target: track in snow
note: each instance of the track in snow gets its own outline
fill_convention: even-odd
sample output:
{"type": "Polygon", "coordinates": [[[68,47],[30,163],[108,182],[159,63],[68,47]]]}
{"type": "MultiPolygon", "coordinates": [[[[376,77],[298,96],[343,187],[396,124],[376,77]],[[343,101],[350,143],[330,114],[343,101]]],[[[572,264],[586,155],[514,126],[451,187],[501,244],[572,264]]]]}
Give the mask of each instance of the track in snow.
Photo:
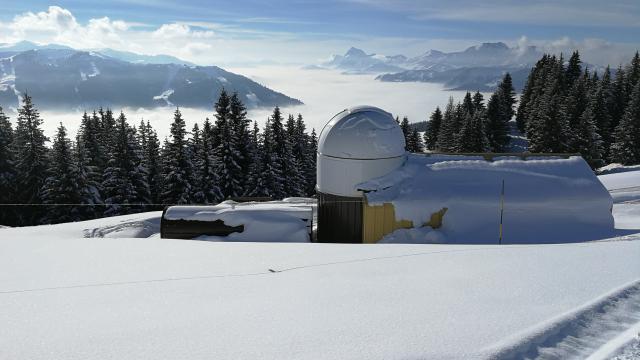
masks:
{"type": "Polygon", "coordinates": [[[547,360],[552,359],[606,359],[617,354],[621,356],[632,355],[640,353],[640,344],[634,343],[634,339],[640,331],[640,281],[636,281],[630,285],[568,316],[534,335],[524,342],[502,352],[496,356],[500,359],[509,359],[514,358],[547,360]]]}

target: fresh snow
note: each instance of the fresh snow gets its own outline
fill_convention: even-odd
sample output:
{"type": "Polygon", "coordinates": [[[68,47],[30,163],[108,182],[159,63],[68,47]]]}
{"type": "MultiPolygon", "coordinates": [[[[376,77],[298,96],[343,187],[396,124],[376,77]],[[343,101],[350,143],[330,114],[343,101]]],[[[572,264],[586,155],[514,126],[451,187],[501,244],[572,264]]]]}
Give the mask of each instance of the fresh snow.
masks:
{"type": "Polygon", "coordinates": [[[245,203],[239,203],[232,201],[226,201],[215,206],[180,206],[170,207],[163,216],[169,220],[223,221],[226,226],[244,226],[244,230],[240,232],[235,232],[223,237],[215,236],[200,236],[199,240],[220,241],[254,241],[259,238],[261,242],[309,242],[312,229],[313,213],[316,202],[312,199],[304,199],[300,202],[294,198],[281,201],[258,203],[251,202],[245,203]]]}
{"type": "Polygon", "coordinates": [[[153,96],[153,100],[161,100],[165,101],[167,106],[171,106],[174,104],[173,103],[169,101],[169,97],[174,93],[174,90],[172,89],[168,89],[159,95],[155,96],[153,96]]]}
{"type": "Polygon", "coordinates": [[[503,243],[534,243],[579,242],[610,237],[614,235],[614,221],[611,213],[612,198],[582,158],[576,155],[568,158],[533,157],[522,160],[516,157],[503,156],[488,162],[479,156],[441,155],[419,155],[411,154],[404,165],[388,175],[358,185],[358,189],[369,191],[366,195],[369,204],[393,203],[395,210],[396,218],[413,221],[414,229],[400,229],[384,238],[382,242],[401,243],[498,243],[500,234],[501,211],[503,227],[503,243]],[[435,230],[423,225],[434,213],[446,208],[441,228],[435,230]],[[504,204],[501,196],[504,181],[504,204]]]}
{"type": "MultiPolygon", "coordinates": [[[[636,359],[640,351],[640,205],[619,201],[612,206],[617,231],[627,230],[625,236],[584,243],[515,245],[377,244],[334,244],[236,243],[162,239],[158,238],[160,211],[64,224],[0,229],[0,325],[0,358],[131,359],[289,358],[304,359],[331,358],[447,358],[636,359]]],[[[286,203],[304,205],[309,199],[288,199],[286,203]]]]}

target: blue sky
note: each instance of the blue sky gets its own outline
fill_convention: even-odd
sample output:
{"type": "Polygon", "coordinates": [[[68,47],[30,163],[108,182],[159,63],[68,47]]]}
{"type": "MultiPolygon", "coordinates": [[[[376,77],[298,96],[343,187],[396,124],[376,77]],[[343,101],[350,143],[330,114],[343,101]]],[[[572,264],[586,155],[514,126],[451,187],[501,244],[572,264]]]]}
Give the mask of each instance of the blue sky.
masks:
{"type": "Polygon", "coordinates": [[[580,48],[602,57],[630,51],[636,47],[640,38],[640,4],[635,0],[624,0],[607,3],[593,0],[528,2],[496,0],[474,1],[343,0],[311,1],[294,0],[286,1],[206,1],[200,0],[166,1],[139,0],[129,1],[62,1],[55,3],[37,0],[4,2],[0,12],[0,41],[30,40],[40,42],[57,42],[84,48],[110,47],[146,53],[168,53],[198,62],[313,62],[337,52],[343,52],[351,45],[361,47],[370,52],[418,54],[432,48],[449,51],[486,41],[504,41],[511,44],[523,43],[549,47],[580,48]]]}

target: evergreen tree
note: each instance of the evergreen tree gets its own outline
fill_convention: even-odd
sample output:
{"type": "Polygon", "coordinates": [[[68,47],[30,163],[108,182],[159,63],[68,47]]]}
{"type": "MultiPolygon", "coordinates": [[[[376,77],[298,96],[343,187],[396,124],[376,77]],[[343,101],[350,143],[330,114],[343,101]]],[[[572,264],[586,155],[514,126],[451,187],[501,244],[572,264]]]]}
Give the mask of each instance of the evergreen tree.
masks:
{"type": "MultiPolygon", "coordinates": [[[[14,157],[16,160],[16,183],[19,184],[16,190],[18,202],[25,204],[40,204],[42,201],[40,194],[40,190],[44,182],[47,166],[47,149],[44,143],[49,140],[44,134],[41,128],[42,120],[29,95],[26,93],[22,100],[22,105],[18,110],[17,124],[14,136],[14,157]]],[[[41,208],[24,208],[22,215],[22,224],[34,224],[40,217],[41,208]]]]}
{"type": "MultiPolygon", "coordinates": [[[[266,186],[265,178],[263,176],[263,172],[265,168],[265,163],[263,162],[269,158],[265,154],[265,150],[263,142],[264,136],[260,134],[258,125],[256,121],[254,121],[250,139],[251,139],[252,149],[252,160],[250,168],[250,171],[247,188],[245,190],[245,195],[257,197],[270,196],[270,194],[266,186]]],[[[264,130],[268,129],[268,123],[264,130]]]]}
{"type": "Polygon", "coordinates": [[[436,150],[444,152],[455,152],[456,142],[457,128],[453,97],[450,97],[444,112],[442,121],[439,130],[436,143],[436,150]]]}
{"type": "Polygon", "coordinates": [[[216,112],[215,115],[216,119],[215,126],[218,139],[216,148],[214,148],[214,170],[218,178],[218,183],[221,192],[224,198],[234,197],[242,195],[243,189],[239,180],[242,176],[242,169],[240,163],[240,154],[237,149],[236,139],[231,118],[231,111],[230,107],[231,99],[223,88],[215,107],[216,112]]]}
{"type": "Polygon", "coordinates": [[[610,111],[610,127],[609,132],[613,135],[624,114],[626,105],[628,104],[629,96],[626,86],[627,81],[624,70],[620,65],[616,72],[615,79],[612,86],[611,113],[610,111]]]}
{"type": "Polygon", "coordinates": [[[308,139],[305,158],[306,164],[304,167],[306,170],[307,177],[306,184],[306,196],[312,196],[315,192],[317,169],[317,153],[318,139],[314,128],[312,131],[308,139]]]}
{"type": "Polygon", "coordinates": [[[174,119],[170,129],[171,140],[166,142],[165,150],[163,153],[164,160],[163,169],[163,190],[160,198],[164,204],[186,204],[190,202],[191,188],[191,176],[190,171],[192,167],[190,163],[186,139],[185,122],[178,108],[174,113],[174,119]]]}
{"type": "Polygon", "coordinates": [[[86,173],[88,186],[92,187],[92,191],[98,202],[101,202],[101,188],[102,176],[106,163],[106,157],[107,149],[103,148],[102,140],[100,138],[102,135],[100,120],[94,110],[91,117],[85,112],[82,117],[81,124],[76,137],[76,141],[77,145],[76,154],[79,164],[82,169],[82,172],[86,173]]]}
{"type": "Polygon", "coordinates": [[[640,80],[640,55],[637,50],[625,72],[627,76],[626,81],[627,79],[627,86],[626,84],[627,94],[631,94],[636,85],[640,80]]]}
{"type": "Polygon", "coordinates": [[[469,153],[467,152],[476,153],[487,152],[489,149],[489,144],[484,130],[483,121],[483,116],[482,112],[478,111],[472,114],[467,113],[465,120],[462,127],[456,148],[456,152],[469,153]]]}
{"type": "MultiPolygon", "coordinates": [[[[15,202],[16,176],[15,163],[15,159],[11,148],[14,138],[13,130],[9,119],[0,106],[0,204],[10,204],[15,202]]],[[[0,225],[16,225],[15,210],[13,207],[5,206],[0,205],[0,225]]]]}
{"type": "Polygon", "coordinates": [[[527,133],[529,137],[529,149],[531,152],[552,153],[559,153],[567,151],[569,135],[568,132],[568,125],[562,116],[560,116],[560,107],[558,94],[560,80],[551,80],[544,93],[539,97],[534,105],[527,121],[528,128],[527,133]]]}
{"type": "Polygon", "coordinates": [[[485,110],[484,99],[483,95],[478,91],[473,95],[472,101],[473,103],[473,110],[474,112],[481,111],[485,110]]]}
{"type": "Polygon", "coordinates": [[[440,131],[441,125],[443,121],[443,116],[441,111],[439,107],[436,107],[435,111],[431,114],[429,122],[427,124],[427,129],[424,135],[424,140],[425,146],[427,150],[435,150],[438,139],[438,135],[440,131]]]}
{"type": "Polygon", "coordinates": [[[617,162],[627,165],[640,164],[640,82],[638,82],[632,92],[623,117],[617,127],[615,137],[616,141],[611,146],[612,159],[617,162]]]}
{"type": "Polygon", "coordinates": [[[113,143],[110,147],[109,159],[104,173],[102,187],[103,187],[105,208],[104,215],[109,216],[139,212],[146,208],[145,204],[150,202],[149,188],[146,179],[147,174],[142,164],[142,158],[134,129],[128,125],[125,115],[121,112],[116,124],[113,136],[113,143]]]}
{"type": "Polygon", "coordinates": [[[263,136],[263,157],[262,161],[263,167],[263,189],[260,189],[262,193],[275,199],[280,199],[286,197],[284,182],[285,182],[283,164],[282,154],[286,154],[286,145],[284,137],[284,131],[282,125],[282,119],[279,107],[276,106],[272,115],[267,122],[263,136]]]}
{"type": "Polygon", "coordinates": [[[513,86],[512,78],[510,74],[506,73],[500,83],[498,84],[497,91],[499,93],[502,104],[503,110],[508,123],[515,114],[514,107],[516,103],[516,95],[515,90],[513,86]]]}
{"type": "MultiPolygon", "coordinates": [[[[584,75],[575,80],[571,89],[569,89],[569,93],[561,107],[561,113],[570,130],[572,135],[576,135],[581,124],[580,125],[582,115],[586,109],[588,102],[588,72],[585,72],[584,75]]],[[[570,146],[569,150],[573,152],[578,152],[578,146],[575,142],[579,140],[573,136],[569,141],[570,146]]]]}
{"type": "Polygon", "coordinates": [[[504,152],[509,142],[508,132],[509,132],[508,122],[510,118],[508,112],[503,96],[502,91],[499,89],[492,94],[489,100],[485,116],[486,130],[486,135],[490,150],[494,152],[504,152]]]}
{"type": "Polygon", "coordinates": [[[206,117],[201,134],[201,146],[196,148],[194,161],[195,175],[193,184],[194,190],[193,201],[196,203],[202,203],[206,204],[217,203],[225,198],[217,185],[218,179],[215,173],[212,140],[212,124],[206,117]]]}
{"type": "Polygon", "coordinates": [[[41,190],[43,204],[50,204],[41,222],[46,223],[69,222],[83,220],[93,216],[95,210],[88,205],[95,204],[94,195],[87,185],[86,175],[78,166],[72,153],[73,149],[65,128],[61,123],[57,131],[49,156],[47,177],[41,190]],[[68,204],[63,206],[57,204],[68,204]]]}
{"type": "Polygon", "coordinates": [[[239,98],[238,94],[235,91],[230,98],[230,123],[232,128],[232,132],[237,153],[237,158],[236,160],[240,168],[238,179],[238,187],[236,191],[240,196],[243,192],[247,185],[247,181],[250,170],[250,165],[252,160],[251,155],[251,150],[249,126],[250,121],[247,117],[246,108],[239,98]]]}
{"type": "Polygon", "coordinates": [[[583,73],[581,65],[581,61],[580,56],[578,51],[574,51],[569,59],[567,67],[565,71],[565,84],[564,89],[570,89],[574,87],[577,80],[581,77],[583,73]]]}
{"type": "Polygon", "coordinates": [[[607,114],[601,89],[591,94],[588,104],[584,113],[580,116],[580,120],[577,127],[574,131],[574,141],[573,146],[576,151],[580,153],[587,163],[594,169],[604,165],[604,158],[603,143],[601,137],[598,133],[597,123],[601,121],[608,126],[607,114]]]}
{"type": "Polygon", "coordinates": [[[414,128],[410,133],[407,145],[407,151],[414,153],[419,153],[423,152],[424,148],[424,143],[423,145],[422,139],[418,131],[414,128]]]}
{"type": "Polygon", "coordinates": [[[146,125],[144,125],[146,137],[146,143],[143,149],[143,164],[147,172],[147,183],[149,187],[150,195],[150,201],[157,204],[161,201],[160,197],[162,190],[162,174],[160,152],[160,144],[157,133],[147,120],[146,125]]]}
{"type": "Polygon", "coordinates": [[[401,122],[400,123],[400,127],[403,133],[405,140],[405,150],[409,151],[408,150],[409,142],[410,142],[411,128],[407,116],[404,116],[401,122]]]}

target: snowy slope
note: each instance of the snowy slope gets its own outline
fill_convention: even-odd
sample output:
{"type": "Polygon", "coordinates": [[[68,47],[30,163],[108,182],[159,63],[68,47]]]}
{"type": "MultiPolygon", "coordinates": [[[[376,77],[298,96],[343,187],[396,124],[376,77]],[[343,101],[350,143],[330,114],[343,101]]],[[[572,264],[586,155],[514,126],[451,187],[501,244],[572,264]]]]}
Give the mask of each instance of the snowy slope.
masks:
{"type": "MultiPolygon", "coordinates": [[[[449,358],[634,359],[640,346],[640,208],[636,203],[615,203],[613,209],[618,237],[589,243],[534,245],[468,245],[231,243],[158,239],[160,211],[67,224],[0,229],[0,359],[105,359],[174,358],[305,359],[330,358],[363,359],[402,358],[449,358]]],[[[604,184],[611,187],[629,179],[604,178],[604,184]]]]}
{"type": "MultiPolygon", "coordinates": [[[[501,246],[485,245],[364,245],[224,243],[150,238],[80,238],[84,236],[150,236],[157,224],[158,212],[77,223],[16,229],[0,229],[0,341],[0,358],[64,359],[211,358],[474,358],[495,356],[505,358],[554,354],[561,358],[581,357],[604,348],[609,355],[625,340],[624,333],[640,321],[637,317],[640,306],[640,237],[627,236],[634,241],[607,241],[577,244],[501,246]],[[567,346],[580,337],[591,339],[577,347],[567,346]]],[[[635,217],[636,229],[640,228],[640,221],[635,217]]]]}

